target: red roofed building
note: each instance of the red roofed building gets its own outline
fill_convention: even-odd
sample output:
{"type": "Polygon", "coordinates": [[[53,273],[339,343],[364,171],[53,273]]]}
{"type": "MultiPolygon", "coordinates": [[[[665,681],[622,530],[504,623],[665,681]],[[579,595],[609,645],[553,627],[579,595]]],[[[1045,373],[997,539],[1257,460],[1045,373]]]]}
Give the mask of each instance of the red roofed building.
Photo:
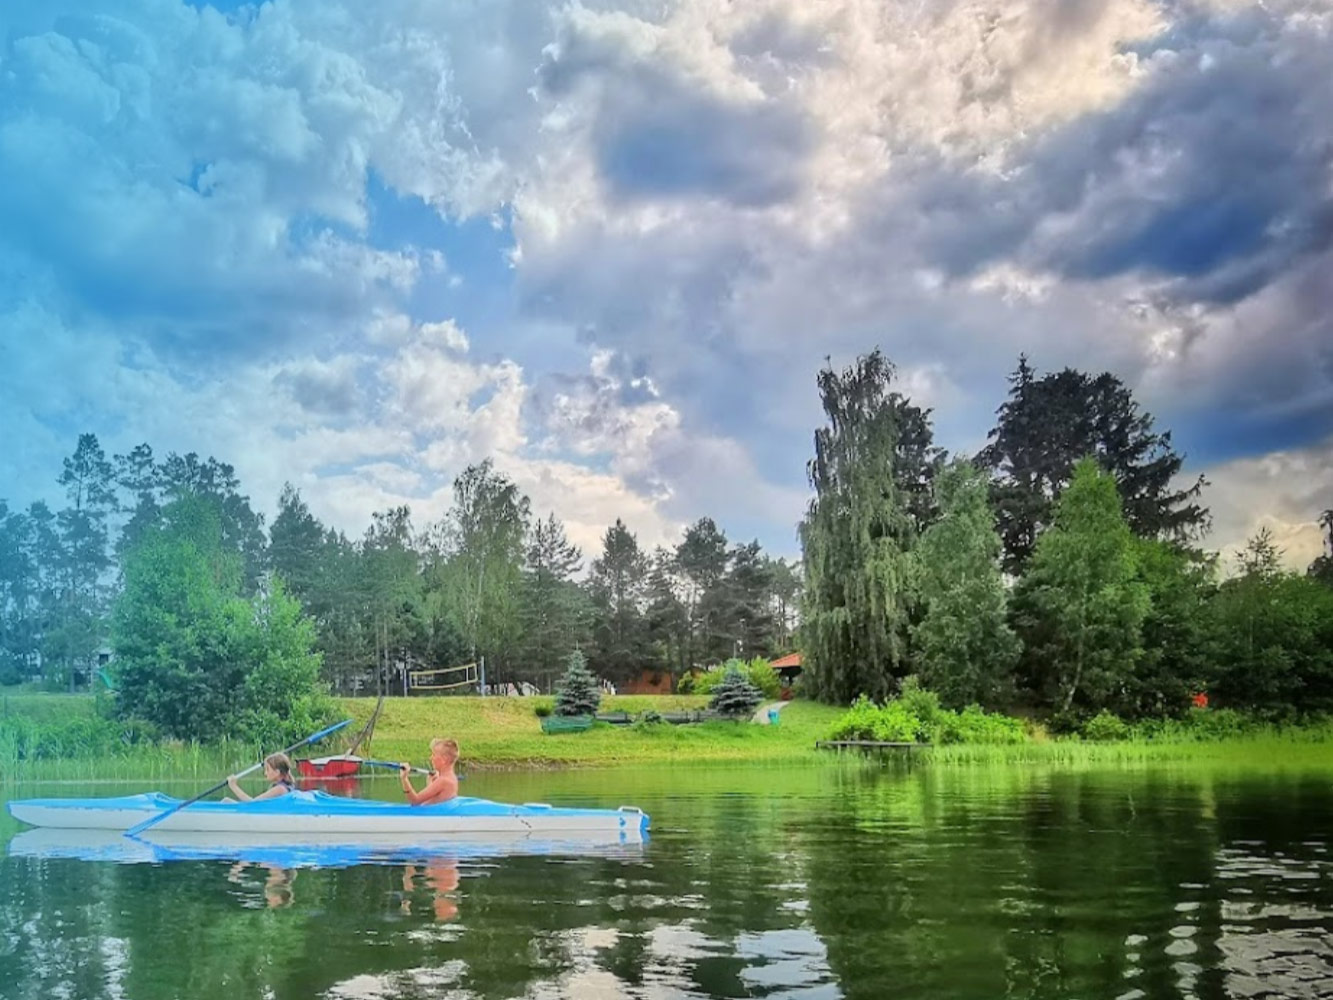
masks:
{"type": "Polygon", "coordinates": [[[781,699],[788,700],[794,695],[793,686],[795,681],[802,671],[802,656],[800,652],[795,652],[785,656],[771,661],[770,665],[779,676],[782,684],[781,699]]]}

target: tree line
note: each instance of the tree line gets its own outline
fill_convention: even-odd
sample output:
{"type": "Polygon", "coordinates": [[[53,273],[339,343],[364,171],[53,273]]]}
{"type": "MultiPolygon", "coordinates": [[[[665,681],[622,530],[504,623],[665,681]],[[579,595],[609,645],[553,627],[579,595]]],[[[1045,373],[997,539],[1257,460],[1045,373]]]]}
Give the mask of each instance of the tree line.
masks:
{"type": "MultiPolygon", "coordinates": [[[[528,682],[548,690],[572,650],[583,650],[593,671],[616,683],[647,673],[669,677],[737,655],[769,655],[793,649],[800,586],[797,566],[764,553],[758,542],[735,543],[707,516],[689,526],[675,545],[648,550],[620,519],[607,529],[589,563],[553,513],[535,517],[530,500],[488,461],[466,468],[454,482],[452,507],[438,520],[419,525],[406,505],[376,512],[360,538],[322,524],[293,486],[283,488],[271,526],[254,510],[231,465],[192,454],[157,457],[147,443],[123,455],[106,456],[95,434],[83,434],[59,476],[66,500],[56,511],[42,501],[16,511],[0,501],[0,683],[35,681],[67,690],[96,683],[99,659],[115,659],[108,685],[131,675],[153,615],[189,616],[231,602],[269,600],[297,600],[311,624],[321,677],[337,692],[381,692],[407,669],[444,668],[484,658],[488,683],[528,682]]],[[[213,626],[215,651],[203,673],[225,673],[220,652],[243,658],[244,643],[227,645],[219,618],[213,626]]]]}
{"type": "Polygon", "coordinates": [[[896,694],[910,676],[939,694],[946,705],[1034,709],[1073,722],[1104,710],[1130,717],[1176,714],[1204,701],[1273,713],[1333,710],[1333,510],[1322,514],[1329,549],[1303,574],[1286,571],[1266,529],[1248,542],[1238,573],[1223,579],[1216,557],[1197,545],[1210,520],[1200,500],[1204,479],[1182,479],[1183,458],[1116,376],[1067,370],[1040,376],[1021,357],[985,448],[977,456],[951,458],[933,443],[930,414],[897,391],[893,364],[877,350],[839,371],[827,365],[817,379],[827,423],[817,431],[808,474],[814,493],[801,527],[805,587],[802,634],[808,688],[819,698],[843,704],[862,694],[881,701],[896,694]]]}
{"type": "Polygon", "coordinates": [[[1304,574],[1287,571],[1266,532],[1249,541],[1238,572],[1226,577],[1199,543],[1209,523],[1200,477],[1184,477],[1184,458],[1116,376],[1067,369],[1041,376],[1021,357],[985,446],[976,456],[950,456],[934,442],[932,413],[898,391],[893,363],[876,350],[841,371],[827,365],[816,377],[825,416],[807,470],[813,495],[800,526],[801,563],[772,558],[755,542],[733,542],[710,517],[692,523],[674,545],[648,550],[620,519],[606,529],[597,553],[582,554],[555,515],[535,516],[529,498],[488,461],[467,468],[454,480],[452,506],[440,519],[419,525],[406,505],[376,512],[359,538],[322,523],[293,486],[283,489],[271,525],[254,510],[231,465],[194,454],[157,456],[148,444],[108,457],[93,434],[82,434],[59,474],[64,503],[12,510],[0,500],[0,684],[34,680],[59,689],[97,684],[100,659],[112,653],[122,697],[181,699],[205,677],[232,717],[262,721],[272,685],[317,677],[339,692],[382,692],[408,668],[450,667],[484,658],[491,683],[530,682],[549,690],[571,650],[582,650],[595,674],[620,683],[646,673],[666,678],[728,659],[804,651],[806,691],[830,702],[892,697],[913,676],[952,707],[1023,708],[1081,718],[1105,709],[1128,716],[1178,713],[1200,694],[1223,704],[1275,712],[1333,708],[1333,512],[1321,516],[1329,548],[1304,574]],[[135,684],[150,676],[171,681],[150,691],[135,684]]]}

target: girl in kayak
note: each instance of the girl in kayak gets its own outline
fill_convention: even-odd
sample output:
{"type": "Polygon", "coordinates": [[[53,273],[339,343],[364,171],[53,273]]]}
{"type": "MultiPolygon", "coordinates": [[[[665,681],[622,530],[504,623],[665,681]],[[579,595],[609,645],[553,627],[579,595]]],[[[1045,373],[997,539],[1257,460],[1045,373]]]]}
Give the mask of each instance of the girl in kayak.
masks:
{"type": "Polygon", "coordinates": [[[453,770],[459,754],[458,744],[452,739],[435,738],[431,741],[430,747],[433,775],[420,793],[416,792],[410,781],[410,764],[400,763],[400,778],[404,794],[411,805],[432,805],[445,802],[457,796],[459,783],[453,770]]]}
{"type": "Polygon", "coordinates": [[[229,776],[226,782],[237,799],[224,798],[224,801],[254,801],[274,798],[285,794],[295,788],[291,775],[291,761],[284,753],[274,753],[264,760],[264,776],[271,783],[268,789],[256,796],[251,796],[240,788],[235,775],[229,776]]]}

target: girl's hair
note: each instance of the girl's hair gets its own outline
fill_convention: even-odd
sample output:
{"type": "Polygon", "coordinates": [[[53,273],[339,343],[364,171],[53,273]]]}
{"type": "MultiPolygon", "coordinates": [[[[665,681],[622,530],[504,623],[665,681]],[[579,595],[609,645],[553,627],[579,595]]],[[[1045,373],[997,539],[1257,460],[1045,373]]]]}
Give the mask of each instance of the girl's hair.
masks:
{"type": "Polygon", "coordinates": [[[290,781],[291,775],[291,762],[287,755],[283,753],[274,753],[265,758],[265,763],[279,774],[280,779],[290,781]]]}

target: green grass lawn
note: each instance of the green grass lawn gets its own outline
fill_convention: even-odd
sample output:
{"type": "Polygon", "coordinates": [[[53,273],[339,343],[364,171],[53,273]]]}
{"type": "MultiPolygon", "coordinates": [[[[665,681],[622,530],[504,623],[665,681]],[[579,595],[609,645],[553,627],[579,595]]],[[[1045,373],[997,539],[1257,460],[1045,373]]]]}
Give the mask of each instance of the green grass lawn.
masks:
{"type": "MultiPolygon", "coordinates": [[[[841,710],[808,702],[794,702],[782,710],[778,727],[727,722],[639,727],[600,725],[581,733],[543,734],[534,707],[551,704],[551,698],[416,697],[386,699],[369,752],[376,758],[425,762],[430,738],[438,735],[459,741],[463,766],[587,765],[666,761],[788,761],[815,757],[814,746],[841,710]]],[[[601,712],[627,711],[632,715],[649,708],[664,712],[706,707],[703,696],[614,696],[603,698],[601,712]]],[[[355,731],[373,712],[374,698],[338,700],[356,721],[348,730],[355,731]]]]}
{"type": "MultiPolygon", "coordinates": [[[[361,748],[362,755],[426,764],[430,739],[438,735],[458,740],[464,769],[671,763],[807,763],[823,761],[912,759],[942,767],[1031,766],[1094,767],[1194,761],[1229,766],[1333,766],[1333,730],[1323,727],[1209,741],[1131,740],[1104,743],[1036,737],[1015,745],[950,745],[884,754],[837,753],[814,750],[843,710],[802,700],[785,706],[776,727],[731,722],[623,727],[600,724],[583,733],[543,734],[534,708],[553,703],[551,698],[412,697],[386,699],[371,746],[361,748]]],[[[90,779],[219,774],[250,763],[257,749],[235,745],[214,747],[180,746],[143,747],[113,759],[39,760],[15,769],[0,765],[0,777],[90,779]]],[[[26,693],[0,695],[0,715],[21,715],[46,722],[94,712],[93,696],[26,693]]],[[[703,696],[615,696],[602,699],[603,712],[677,711],[705,707],[703,696]]],[[[340,752],[374,710],[374,698],[338,699],[339,707],[355,720],[342,734],[305,752],[302,756],[340,752]]]]}

